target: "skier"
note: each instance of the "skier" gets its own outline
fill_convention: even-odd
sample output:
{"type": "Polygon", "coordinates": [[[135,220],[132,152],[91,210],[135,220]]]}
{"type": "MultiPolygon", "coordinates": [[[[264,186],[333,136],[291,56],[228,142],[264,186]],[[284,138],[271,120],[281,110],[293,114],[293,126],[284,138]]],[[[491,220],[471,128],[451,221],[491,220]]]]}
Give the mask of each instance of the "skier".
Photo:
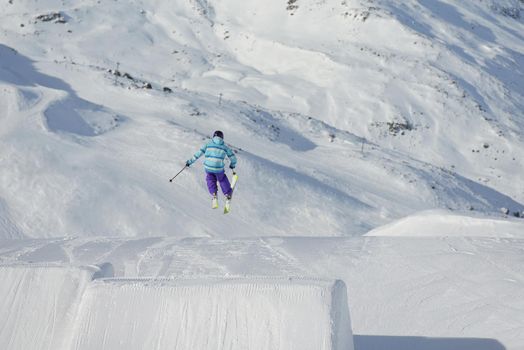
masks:
{"type": "Polygon", "coordinates": [[[217,182],[219,182],[222,191],[226,198],[226,202],[225,213],[229,212],[229,202],[231,198],[233,190],[224,170],[225,165],[224,160],[226,156],[229,158],[230,162],[229,168],[233,170],[236,166],[237,160],[233,152],[224,142],[224,136],[222,131],[218,130],[214,132],[212,139],[205,144],[196,152],[192,158],[186,161],[186,166],[189,167],[199,158],[203,155],[205,155],[204,167],[206,174],[206,180],[209,192],[212,196],[212,208],[214,209],[218,208],[217,190],[218,192],[217,182]]]}

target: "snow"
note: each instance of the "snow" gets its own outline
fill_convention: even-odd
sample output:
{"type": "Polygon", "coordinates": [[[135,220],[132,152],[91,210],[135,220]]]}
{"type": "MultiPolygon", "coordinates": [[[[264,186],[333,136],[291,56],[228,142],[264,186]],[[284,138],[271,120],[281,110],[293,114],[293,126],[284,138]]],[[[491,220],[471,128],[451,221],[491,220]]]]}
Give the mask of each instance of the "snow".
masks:
{"type": "Polygon", "coordinates": [[[4,201],[8,219],[18,227],[16,237],[113,236],[171,235],[174,227],[178,236],[274,236],[291,235],[356,236],[421,210],[446,209],[496,213],[503,207],[515,212],[523,212],[524,184],[519,170],[523,168],[522,115],[523,90],[521,20],[503,16],[486,4],[393,2],[383,0],[371,6],[359,1],[346,1],[332,5],[302,0],[292,12],[278,0],[268,4],[257,1],[167,1],[116,3],[44,1],[36,4],[6,4],[2,13],[0,80],[3,117],[0,197],[4,201]],[[236,215],[223,222],[207,210],[202,170],[196,166],[170,186],[167,181],[215,129],[223,129],[227,142],[238,152],[240,185],[236,215]],[[60,12],[68,23],[34,21],[38,15],[60,12]],[[284,198],[286,203],[276,214],[273,206],[284,198]],[[152,83],[153,90],[142,89],[143,83],[152,83]],[[169,87],[173,93],[163,93],[163,87],[169,87]]]}
{"type": "MultiPolygon", "coordinates": [[[[149,308],[154,306],[169,312],[160,305],[169,293],[179,293],[172,286],[182,280],[200,281],[202,290],[213,289],[212,284],[203,281],[234,279],[253,281],[263,279],[268,282],[307,280],[343,280],[347,288],[347,300],[356,349],[387,348],[388,343],[395,350],[409,348],[427,349],[444,348],[487,349],[522,349],[524,326],[524,300],[521,296],[524,284],[521,268],[524,254],[524,241],[515,238],[481,237],[462,237],[450,235],[446,237],[366,237],[332,238],[282,237],[225,239],[191,238],[180,240],[173,238],[143,239],[75,239],[65,240],[11,241],[2,244],[0,259],[4,264],[26,264],[34,258],[33,252],[42,252],[60,247],[64,253],[60,262],[50,254],[54,264],[77,265],[96,264],[100,266],[109,260],[117,280],[106,286],[99,279],[88,285],[88,295],[113,291],[135,289],[153,297],[144,297],[125,309],[132,313],[144,313],[144,317],[150,314],[149,308]]],[[[112,327],[125,333],[134,324],[140,327],[140,320],[113,310],[111,316],[126,321],[107,324],[92,324],[93,331],[112,327]]],[[[100,298],[91,309],[94,317],[103,317],[112,304],[106,298],[100,298]]],[[[122,298],[107,296],[116,304],[129,302],[138,295],[122,292],[122,298]]],[[[278,300],[278,294],[271,294],[272,301],[278,300]]],[[[157,332],[157,339],[169,340],[157,332]]],[[[86,334],[77,330],[68,335],[86,334]]],[[[207,298],[198,298],[202,306],[207,298]]],[[[140,331],[137,336],[146,334],[140,331]]]]}
{"type": "Polygon", "coordinates": [[[343,282],[300,280],[251,279],[235,280],[200,280],[192,281],[139,279],[131,280],[120,279],[114,280],[108,279],[90,285],[82,302],[71,349],[163,349],[167,348],[196,349],[353,349],[346,290],[343,282]]]}
{"type": "MultiPolygon", "coordinates": [[[[7,349],[147,349],[157,348],[206,349],[212,348],[235,349],[293,349],[352,350],[353,346],[346,288],[343,281],[296,278],[204,278],[192,280],[157,278],[111,279],[112,265],[102,263],[100,267],[76,268],[58,264],[6,264],[0,267],[0,276],[3,282],[0,288],[1,309],[0,342],[7,349]]],[[[26,258],[34,257],[26,253],[26,258]]]]}
{"type": "Polygon", "coordinates": [[[0,343],[4,349],[59,349],[63,348],[65,337],[71,333],[71,325],[82,295],[86,287],[91,280],[92,272],[87,269],[81,269],[63,266],[54,266],[17,265],[13,266],[0,266],[0,298],[1,302],[0,315],[0,343]]]}
{"type": "Polygon", "coordinates": [[[422,237],[426,236],[433,237],[452,235],[456,236],[513,238],[524,239],[524,222],[520,219],[511,219],[500,217],[462,215],[453,212],[439,211],[423,211],[375,229],[367,233],[366,236],[409,236],[422,237]]]}
{"type": "MultiPolygon", "coordinates": [[[[211,300],[222,292],[216,280],[272,281],[278,290],[287,279],[344,281],[356,349],[461,349],[518,350],[524,347],[523,263],[524,165],[524,5],[518,0],[405,0],[353,0],[329,1],[307,0],[157,0],[103,1],[40,0],[36,1],[4,1],[0,6],[0,260],[5,281],[0,290],[6,301],[0,308],[0,347],[9,349],[60,348],[64,335],[81,343],[102,341],[102,324],[92,323],[83,332],[64,326],[83,304],[78,295],[106,294],[98,301],[103,308],[109,299],[124,304],[136,296],[117,293],[136,285],[144,296],[140,301],[178,319],[160,304],[178,292],[179,280],[201,281],[211,300]],[[211,210],[201,163],[193,165],[171,183],[167,182],[217,128],[237,154],[239,180],[230,215],[211,210]],[[45,336],[44,326],[28,316],[33,308],[39,320],[48,320],[56,335],[45,336]],[[19,319],[28,323],[27,328],[16,327],[19,319]],[[114,275],[117,281],[98,281],[114,275]],[[148,296],[160,292],[158,301],[148,296]]],[[[132,332],[133,322],[124,318],[109,325],[126,340],[148,332],[132,332]]],[[[96,308],[84,318],[120,317],[116,308],[108,315],[96,308]]],[[[143,341],[173,341],[162,333],[143,341]]],[[[237,298],[245,298],[239,285],[237,298]]],[[[132,313],[148,313],[137,307],[132,313]]]]}

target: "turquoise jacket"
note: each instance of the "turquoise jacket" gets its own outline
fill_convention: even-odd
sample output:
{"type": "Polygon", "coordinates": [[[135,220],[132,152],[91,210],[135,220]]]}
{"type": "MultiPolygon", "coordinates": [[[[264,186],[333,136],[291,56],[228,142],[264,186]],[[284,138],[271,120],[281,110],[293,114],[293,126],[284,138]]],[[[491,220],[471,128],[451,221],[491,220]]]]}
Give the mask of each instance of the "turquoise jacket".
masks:
{"type": "Polygon", "coordinates": [[[204,165],[206,172],[211,173],[220,173],[224,171],[224,167],[225,165],[224,161],[226,156],[230,159],[230,168],[235,168],[237,161],[236,157],[233,152],[224,142],[222,138],[216,136],[207,143],[201,147],[187,163],[188,165],[192,164],[203,155],[205,155],[204,165]]]}

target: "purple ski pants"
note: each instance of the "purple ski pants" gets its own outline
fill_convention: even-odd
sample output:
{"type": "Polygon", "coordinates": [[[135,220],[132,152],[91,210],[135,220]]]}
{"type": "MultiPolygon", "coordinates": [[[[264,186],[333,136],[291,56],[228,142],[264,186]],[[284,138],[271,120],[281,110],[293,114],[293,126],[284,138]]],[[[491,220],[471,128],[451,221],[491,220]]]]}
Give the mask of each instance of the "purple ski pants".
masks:
{"type": "Polygon", "coordinates": [[[216,173],[212,173],[206,172],[206,180],[208,188],[211,195],[216,194],[218,189],[217,186],[217,182],[219,182],[222,191],[224,195],[231,195],[232,191],[230,183],[225,173],[226,172],[216,173]]]}

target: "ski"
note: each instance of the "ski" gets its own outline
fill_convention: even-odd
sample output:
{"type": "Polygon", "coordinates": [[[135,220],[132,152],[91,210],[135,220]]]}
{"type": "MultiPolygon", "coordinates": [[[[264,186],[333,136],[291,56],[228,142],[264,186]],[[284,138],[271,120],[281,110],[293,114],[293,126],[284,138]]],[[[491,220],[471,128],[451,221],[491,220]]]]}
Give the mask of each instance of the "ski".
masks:
{"type": "Polygon", "coordinates": [[[236,184],[238,180],[238,175],[235,173],[233,173],[233,175],[231,185],[232,192],[231,193],[231,197],[227,199],[226,200],[224,208],[224,214],[225,214],[229,213],[231,209],[230,206],[231,201],[232,197],[236,184]]]}

